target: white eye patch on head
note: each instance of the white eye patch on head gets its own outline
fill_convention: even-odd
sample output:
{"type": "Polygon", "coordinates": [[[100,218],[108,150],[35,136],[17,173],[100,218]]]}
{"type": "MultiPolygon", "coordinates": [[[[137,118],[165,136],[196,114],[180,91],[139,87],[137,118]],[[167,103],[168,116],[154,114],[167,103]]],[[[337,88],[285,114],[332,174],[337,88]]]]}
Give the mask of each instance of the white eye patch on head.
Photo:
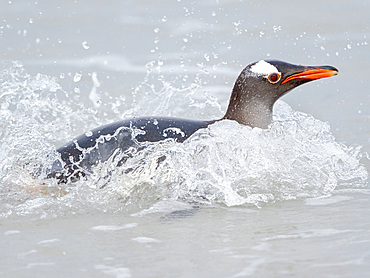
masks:
{"type": "Polygon", "coordinates": [[[259,75],[266,76],[266,77],[273,73],[277,73],[281,75],[281,74],[276,67],[267,62],[263,60],[260,61],[251,66],[250,71],[255,74],[259,75]]]}
{"type": "Polygon", "coordinates": [[[253,75],[265,77],[269,82],[273,84],[278,83],[281,77],[281,74],[275,66],[263,60],[262,60],[250,66],[250,71],[253,75]]]}

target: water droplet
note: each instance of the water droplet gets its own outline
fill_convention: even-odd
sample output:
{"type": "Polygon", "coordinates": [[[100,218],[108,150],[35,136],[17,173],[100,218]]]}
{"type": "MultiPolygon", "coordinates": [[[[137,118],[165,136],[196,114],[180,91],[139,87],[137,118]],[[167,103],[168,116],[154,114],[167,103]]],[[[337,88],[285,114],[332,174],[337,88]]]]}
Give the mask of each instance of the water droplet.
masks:
{"type": "Polygon", "coordinates": [[[75,87],[74,90],[75,93],[80,93],[80,91],[79,87],[75,87]]]}
{"type": "Polygon", "coordinates": [[[87,41],[83,41],[85,42],[82,42],[82,45],[84,49],[89,49],[89,46],[87,41]]]}
{"type": "Polygon", "coordinates": [[[78,72],[76,72],[74,76],[73,80],[75,83],[80,81],[82,76],[82,74],[78,72]]]}
{"type": "Polygon", "coordinates": [[[167,17],[165,15],[162,19],[162,22],[166,22],[167,21],[167,17]]]}
{"type": "Polygon", "coordinates": [[[351,49],[352,46],[349,44],[347,44],[347,49],[351,49]]]}
{"type": "Polygon", "coordinates": [[[159,28],[155,28],[154,31],[156,33],[157,33],[161,30],[159,28]]]}
{"type": "Polygon", "coordinates": [[[63,73],[61,73],[60,76],[61,79],[64,79],[65,78],[65,74],[63,73]]]}
{"type": "Polygon", "coordinates": [[[213,16],[216,16],[216,13],[214,12],[213,11],[211,15],[213,16]]]}
{"type": "Polygon", "coordinates": [[[29,22],[31,25],[34,21],[34,19],[32,18],[31,19],[30,17],[29,22]]]}
{"type": "Polygon", "coordinates": [[[91,76],[94,87],[100,87],[101,83],[100,85],[100,82],[97,77],[97,73],[95,72],[93,72],[91,76]]]}
{"type": "Polygon", "coordinates": [[[35,42],[38,44],[40,43],[40,38],[36,38],[35,42]]]}
{"type": "Polygon", "coordinates": [[[92,131],[87,131],[85,134],[85,136],[90,137],[94,134],[93,133],[92,131]]]}
{"type": "Polygon", "coordinates": [[[183,40],[186,44],[188,42],[188,38],[183,38],[183,40]]]}
{"type": "Polygon", "coordinates": [[[274,24],[273,29],[274,32],[281,31],[281,27],[282,26],[278,25],[279,26],[275,25],[274,24]]]}

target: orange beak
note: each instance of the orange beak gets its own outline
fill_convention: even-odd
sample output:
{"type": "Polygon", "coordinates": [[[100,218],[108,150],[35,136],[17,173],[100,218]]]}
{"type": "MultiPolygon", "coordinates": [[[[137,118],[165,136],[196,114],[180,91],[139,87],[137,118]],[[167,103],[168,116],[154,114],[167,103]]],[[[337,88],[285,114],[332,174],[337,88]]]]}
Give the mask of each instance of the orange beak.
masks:
{"type": "Polygon", "coordinates": [[[333,76],[338,74],[338,70],[334,69],[336,68],[331,69],[317,68],[312,68],[307,70],[287,77],[282,83],[283,84],[291,80],[298,79],[309,79],[311,80],[324,78],[333,76]]]}

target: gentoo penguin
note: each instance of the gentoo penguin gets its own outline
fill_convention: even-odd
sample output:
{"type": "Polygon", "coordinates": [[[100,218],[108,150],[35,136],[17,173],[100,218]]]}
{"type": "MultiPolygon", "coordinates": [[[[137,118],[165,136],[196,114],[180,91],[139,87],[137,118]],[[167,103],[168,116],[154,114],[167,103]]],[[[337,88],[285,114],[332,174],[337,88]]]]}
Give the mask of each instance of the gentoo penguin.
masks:
{"type": "MultiPolygon", "coordinates": [[[[166,117],[144,117],[127,119],[96,128],[77,137],[65,145],[56,150],[62,158],[55,161],[48,171],[48,177],[56,178],[60,184],[76,180],[92,172],[92,167],[111,158],[119,153],[123,158],[126,151],[133,148],[139,150],[145,147],[146,142],[156,142],[171,138],[178,142],[183,142],[199,129],[206,128],[212,123],[225,119],[234,120],[241,124],[266,129],[272,120],[272,113],[274,102],[294,88],[310,81],[333,76],[338,74],[338,70],[331,66],[307,66],[297,65],[275,60],[262,60],[251,64],[244,68],[238,77],[233,88],[227,110],[223,118],[214,120],[205,121],[166,117]]],[[[122,159],[119,163],[125,163],[122,159]]]]}

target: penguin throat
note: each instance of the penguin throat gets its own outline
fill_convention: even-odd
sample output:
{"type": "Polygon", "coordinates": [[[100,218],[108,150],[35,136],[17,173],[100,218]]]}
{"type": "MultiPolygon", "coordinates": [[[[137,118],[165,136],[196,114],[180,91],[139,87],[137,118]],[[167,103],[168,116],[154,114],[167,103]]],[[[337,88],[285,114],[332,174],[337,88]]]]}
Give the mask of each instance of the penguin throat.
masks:
{"type": "Polygon", "coordinates": [[[259,98],[255,97],[253,98],[243,97],[240,99],[235,99],[231,98],[229,106],[227,111],[223,119],[228,119],[237,121],[238,123],[252,127],[257,127],[261,128],[266,129],[272,121],[272,112],[274,101],[269,101],[263,98],[259,98]]]}

